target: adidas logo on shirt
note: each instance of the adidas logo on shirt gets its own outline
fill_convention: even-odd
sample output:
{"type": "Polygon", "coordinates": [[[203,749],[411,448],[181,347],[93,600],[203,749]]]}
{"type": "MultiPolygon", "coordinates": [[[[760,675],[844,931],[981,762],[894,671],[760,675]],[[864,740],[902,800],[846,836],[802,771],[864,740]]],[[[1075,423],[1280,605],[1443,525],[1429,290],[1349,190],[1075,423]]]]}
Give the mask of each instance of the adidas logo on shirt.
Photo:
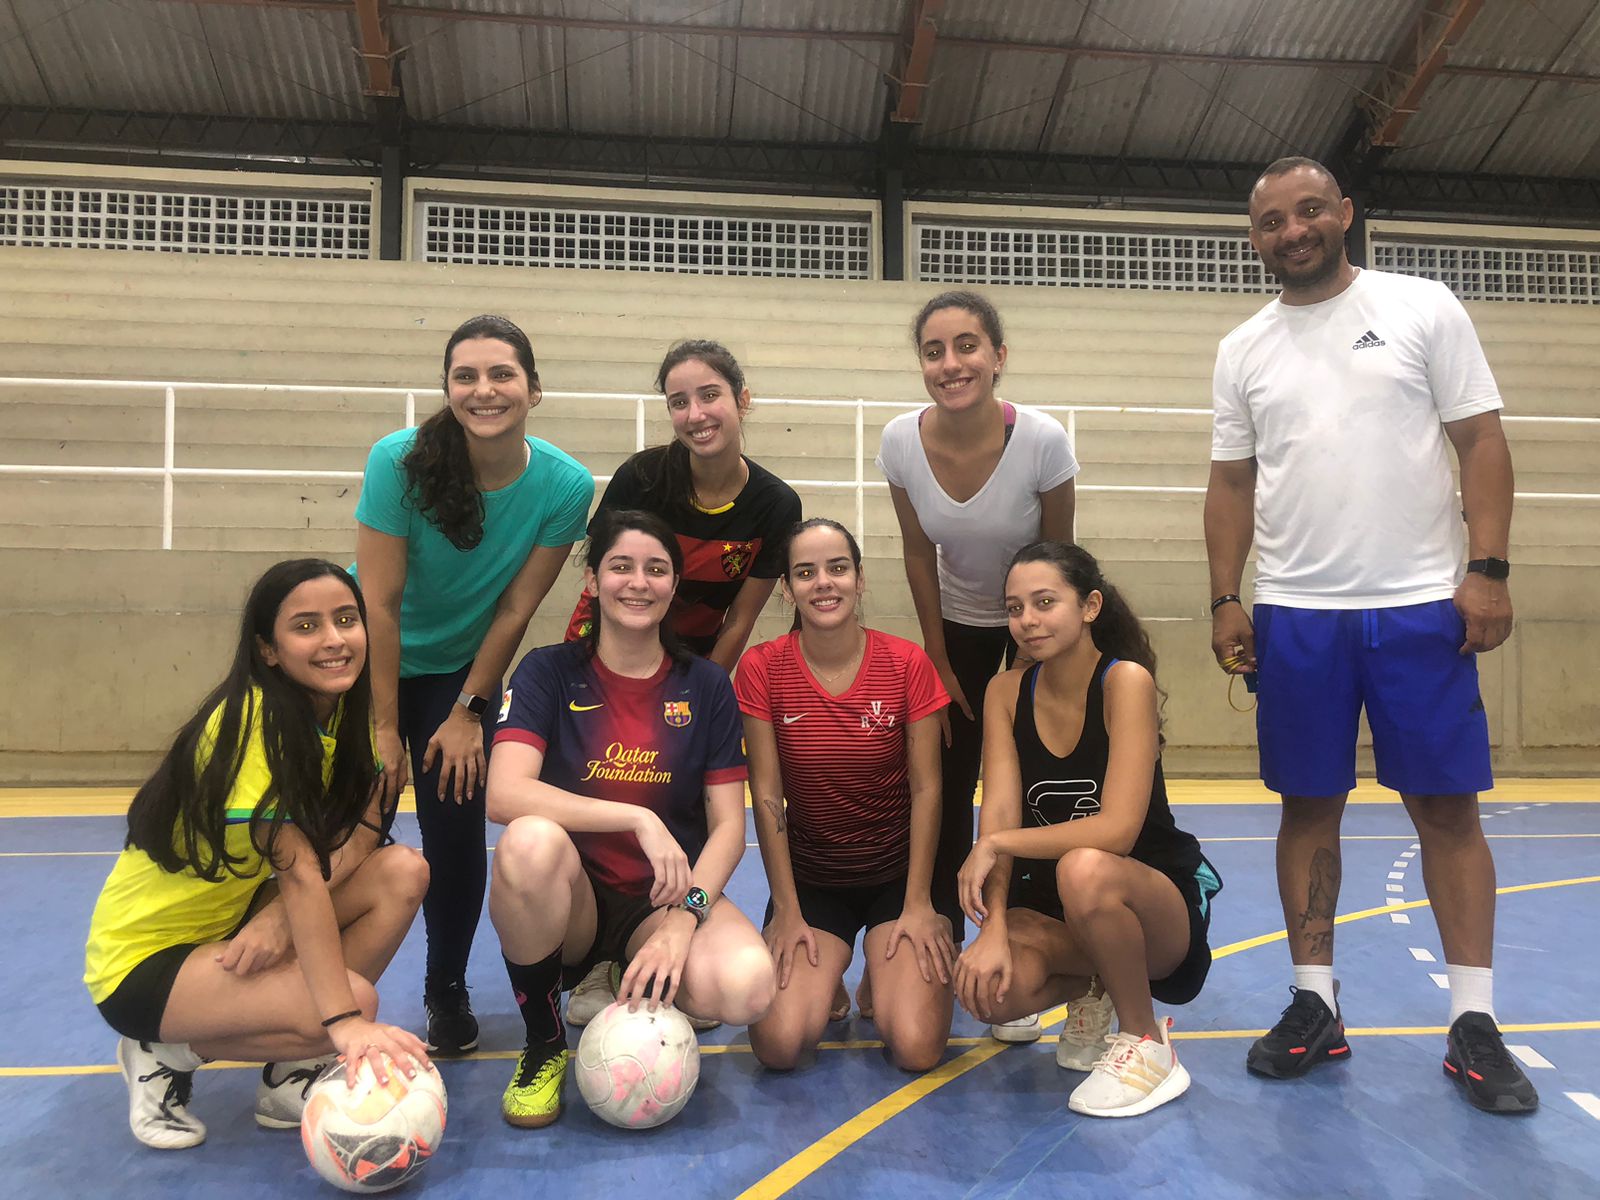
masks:
{"type": "Polygon", "coordinates": [[[1369,329],[1352,345],[1352,350],[1357,350],[1384,347],[1387,343],[1377,336],[1375,332],[1369,329]]]}

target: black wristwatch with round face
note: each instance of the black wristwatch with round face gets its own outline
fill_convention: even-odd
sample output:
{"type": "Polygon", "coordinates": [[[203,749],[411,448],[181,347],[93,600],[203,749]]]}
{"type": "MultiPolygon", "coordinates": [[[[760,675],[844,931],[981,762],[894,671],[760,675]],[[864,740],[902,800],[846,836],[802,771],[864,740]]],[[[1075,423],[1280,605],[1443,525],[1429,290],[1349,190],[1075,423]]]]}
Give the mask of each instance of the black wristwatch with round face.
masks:
{"type": "Polygon", "coordinates": [[[1479,573],[1492,580],[1503,581],[1509,577],[1511,566],[1508,560],[1492,557],[1472,560],[1467,563],[1466,570],[1470,573],[1479,573]]]}
{"type": "Polygon", "coordinates": [[[674,907],[686,910],[695,917],[697,928],[704,923],[710,907],[710,900],[705,890],[699,887],[691,887],[682,902],[674,907]]]}

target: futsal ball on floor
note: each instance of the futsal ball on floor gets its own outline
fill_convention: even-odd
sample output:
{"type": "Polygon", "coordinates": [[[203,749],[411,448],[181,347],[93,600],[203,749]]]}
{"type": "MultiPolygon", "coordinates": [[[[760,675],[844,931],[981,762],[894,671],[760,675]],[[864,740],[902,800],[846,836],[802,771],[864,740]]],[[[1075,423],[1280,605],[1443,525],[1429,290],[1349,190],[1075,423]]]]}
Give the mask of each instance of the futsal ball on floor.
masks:
{"type": "Polygon", "coordinates": [[[350,1192],[379,1192],[398,1186],[419,1173],[438,1148],[446,1125],[447,1099],[442,1079],[431,1064],[409,1079],[386,1058],[388,1083],[378,1084],[369,1061],[361,1061],[356,1086],[347,1085],[344,1065],[335,1063],[311,1088],[301,1122],[302,1142],[311,1165],[329,1183],[350,1192]]]}
{"type": "Polygon", "coordinates": [[[576,1078],[578,1089],[591,1110],[606,1122],[623,1129],[647,1129],[661,1125],[676,1116],[689,1101],[699,1078],[700,1054],[696,1036],[686,1017],[674,1007],[641,1005],[632,1013],[624,1003],[612,1003],[587,1025],[577,1049],[576,1078]]]}

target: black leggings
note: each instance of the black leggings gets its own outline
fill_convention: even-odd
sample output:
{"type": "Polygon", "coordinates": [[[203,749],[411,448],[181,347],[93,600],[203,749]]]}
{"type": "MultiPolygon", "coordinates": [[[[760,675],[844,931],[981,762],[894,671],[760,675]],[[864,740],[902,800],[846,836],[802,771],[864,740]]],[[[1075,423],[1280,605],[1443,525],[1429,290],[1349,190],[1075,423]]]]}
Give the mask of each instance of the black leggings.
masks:
{"type": "MultiPolygon", "coordinates": [[[[439,795],[440,762],[425,774],[421,764],[430,738],[449,715],[469,673],[470,664],[451,674],[415,676],[399,680],[398,703],[399,732],[410,753],[412,778],[424,854],[430,870],[430,884],[422,906],[427,939],[426,970],[428,982],[463,981],[472,944],[480,918],[487,882],[485,781],[461,805],[439,795]]],[[[492,705],[483,722],[484,753],[489,753],[497,709],[492,705]]],[[[499,697],[498,684],[491,695],[499,697]]]]}
{"type": "Polygon", "coordinates": [[[973,844],[973,799],[980,769],[983,734],[983,701],[989,679],[1015,659],[1017,648],[1006,627],[974,627],[943,620],[947,658],[975,718],[969,721],[954,702],[948,707],[952,744],[942,748],[942,798],[941,823],[932,878],[932,900],[936,910],[950,919],[955,941],[962,942],[965,918],[959,904],[955,879],[973,844]]]}

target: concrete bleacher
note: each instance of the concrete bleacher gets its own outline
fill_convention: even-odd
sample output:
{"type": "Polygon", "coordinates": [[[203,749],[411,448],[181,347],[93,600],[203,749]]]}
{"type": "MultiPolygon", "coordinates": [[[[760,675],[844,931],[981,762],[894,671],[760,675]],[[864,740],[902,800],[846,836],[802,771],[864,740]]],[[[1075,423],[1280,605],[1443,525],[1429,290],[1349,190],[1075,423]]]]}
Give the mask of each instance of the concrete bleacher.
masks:
{"type": "MultiPolygon", "coordinates": [[[[16,249],[0,251],[8,285],[0,299],[0,376],[322,385],[314,395],[179,388],[176,457],[178,466],[360,472],[370,442],[402,424],[404,398],[340,390],[367,387],[413,388],[421,417],[436,409],[443,342],[464,317],[503,311],[530,332],[547,392],[649,392],[662,351],[680,337],[716,337],[736,352],[758,397],[925,402],[907,322],[934,285],[745,279],[668,275],[16,249]]],[[[265,564],[290,554],[353,555],[356,481],[182,481],[175,486],[174,549],[160,550],[160,480],[0,477],[0,607],[8,665],[33,683],[3,702],[0,781],[131,779],[219,672],[245,586],[265,564]]],[[[1000,393],[1018,403],[1206,408],[1216,339],[1262,303],[1261,296],[999,287],[987,289],[1006,317],[1010,355],[1000,393]]],[[[1600,664],[1590,599],[1600,581],[1600,503],[1530,499],[1519,506],[1512,542],[1519,627],[1507,649],[1483,660],[1485,695],[1507,770],[1594,768],[1600,721],[1589,680],[1600,664]]],[[[1248,771],[1254,722],[1230,710],[1208,650],[1207,581],[1199,495],[1081,492],[1078,533],[1148,618],[1163,664],[1172,770],[1248,771]]],[[[157,390],[0,387],[0,463],[158,467],[162,461],[163,394],[157,390]]],[[[1600,307],[1500,303],[1471,309],[1512,414],[1600,416],[1600,307]]],[[[1075,418],[1082,485],[1201,487],[1206,481],[1210,426],[1205,415],[1091,413],[1075,418]]],[[[759,405],[746,426],[749,453],[788,479],[853,480],[855,410],[759,405]]],[[[1508,424],[1521,492],[1600,492],[1600,425],[1508,424]]],[[[635,447],[632,403],[548,396],[529,427],[605,475],[635,447]]],[[[865,495],[870,621],[915,637],[892,506],[881,488],[865,495]]],[[[570,569],[531,627],[529,645],[557,637],[578,587],[570,569]]],[[[806,510],[854,522],[852,492],[802,487],[806,510]]],[[[865,409],[867,480],[881,429],[895,409],[865,409]]],[[[666,438],[664,409],[647,402],[647,441],[666,438]]],[[[787,627],[775,603],[757,636],[787,627]]]]}

